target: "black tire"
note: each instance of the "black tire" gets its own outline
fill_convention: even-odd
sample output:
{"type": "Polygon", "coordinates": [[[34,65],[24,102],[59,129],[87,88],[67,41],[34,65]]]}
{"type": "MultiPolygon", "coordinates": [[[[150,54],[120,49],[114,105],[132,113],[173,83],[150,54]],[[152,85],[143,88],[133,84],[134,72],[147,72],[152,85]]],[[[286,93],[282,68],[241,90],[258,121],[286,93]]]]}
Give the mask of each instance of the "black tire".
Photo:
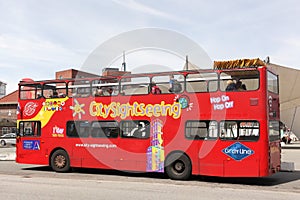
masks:
{"type": "Polygon", "coordinates": [[[59,172],[68,172],[70,169],[70,160],[68,154],[63,150],[57,150],[52,154],[51,159],[51,166],[54,171],[59,172]]]}
{"type": "Polygon", "coordinates": [[[6,144],[7,143],[3,140],[1,140],[1,146],[5,146],[6,144]]]}
{"type": "Polygon", "coordinates": [[[169,178],[176,180],[186,180],[190,178],[192,168],[190,159],[185,155],[185,154],[177,152],[179,153],[174,153],[167,157],[165,164],[165,170],[169,178]]]}

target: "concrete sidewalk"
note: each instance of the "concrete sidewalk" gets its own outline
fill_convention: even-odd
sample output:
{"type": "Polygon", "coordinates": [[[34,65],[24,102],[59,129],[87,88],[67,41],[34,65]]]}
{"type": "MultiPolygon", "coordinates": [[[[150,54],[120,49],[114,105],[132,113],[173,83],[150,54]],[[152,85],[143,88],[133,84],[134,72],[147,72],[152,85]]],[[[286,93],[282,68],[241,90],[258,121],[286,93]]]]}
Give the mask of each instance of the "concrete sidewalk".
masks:
{"type": "Polygon", "coordinates": [[[16,148],[11,146],[7,147],[1,147],[0,150],[0,161],[10,161],[15,160],[16,156],[16,148]]]}
{"type": "Polygon", "coordinates": [[[286,144],[282,142],[281,145],[282,149],[300,149],[300,141],[295,141],[297,142],[293,142],[289,144],[286,144]]]}

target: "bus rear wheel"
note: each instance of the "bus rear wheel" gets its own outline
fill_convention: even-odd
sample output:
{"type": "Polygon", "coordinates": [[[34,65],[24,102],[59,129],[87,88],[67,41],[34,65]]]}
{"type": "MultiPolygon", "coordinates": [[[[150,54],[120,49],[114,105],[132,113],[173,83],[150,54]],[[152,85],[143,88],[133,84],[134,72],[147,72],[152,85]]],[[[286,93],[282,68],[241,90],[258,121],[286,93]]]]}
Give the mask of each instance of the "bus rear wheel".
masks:
{"type": "Polygon", "coordinates": [[[70,162],[68,154],[63,150],[58,150],[54,152],[51,157],[51,166],[54,171],[59,172],[66,172],[70,170],[70,162]]]}
{"type": "Polygon", "coordinates": [[[166,161],[166,165],[165,169],[167,174],[171,179],[180,180],[184,180],[188,179],[191,175],[191,163],[189,159],[185,154],[181,153],[173,153],[168,157],[166,161]]]}

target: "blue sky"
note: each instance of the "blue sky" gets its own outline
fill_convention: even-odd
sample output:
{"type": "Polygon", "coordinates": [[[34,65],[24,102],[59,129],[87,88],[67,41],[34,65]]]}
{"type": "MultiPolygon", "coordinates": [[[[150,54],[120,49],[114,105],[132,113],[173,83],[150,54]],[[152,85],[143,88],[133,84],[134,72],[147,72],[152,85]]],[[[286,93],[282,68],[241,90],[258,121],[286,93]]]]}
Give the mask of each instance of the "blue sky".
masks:
{"type": "Polygon", "coordinates": [[[194,41],[203,48],[212,60],[226,60],[244,58],[264,58],[269,55],[272,63],[295,68],[300,68],[300,24],[300,2],[296,0],[246,0],[242,1],[236,0],[196,0],[192,1],[174,0],[149,1],[143,0],[87,0],[83,1],[69,0],[55,0],[51,1],[41,0],[0,0],[0,80],[7,83],[7,93],[14,91],[20,79],[27,77],[37,80],[54,78],[55,71],[72,68],[79,69],[91,52],[102,43],[121,33],[141,28],[152,27],[171,30],[181,33],[194,41]]]}

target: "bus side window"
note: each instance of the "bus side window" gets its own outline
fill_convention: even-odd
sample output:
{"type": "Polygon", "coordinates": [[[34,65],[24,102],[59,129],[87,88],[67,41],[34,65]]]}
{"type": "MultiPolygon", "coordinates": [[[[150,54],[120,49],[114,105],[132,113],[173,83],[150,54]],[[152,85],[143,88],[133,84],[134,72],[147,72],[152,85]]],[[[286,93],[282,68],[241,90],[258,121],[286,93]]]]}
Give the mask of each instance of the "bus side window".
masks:
{"type": "Polygon", "coordinates": [[[218,77],[217,73],[213,73],[209,72],[210,73],[198,73],[188,74],[186,77],[186,88],[187,92],[213,92],[217,91],[218,85],[218,77]]]}
{"type": "Polygon", "coordinates": [[[20,93],[20,99],[24,100],[27,99],[38,99],[42,97],[41,95],[42,93],[42,88],[41,84],[24,84],[26,85],[21,85],[19,89],[20,93]]]}
{"type": "Polygon", "coordinates": [[[218,130],[218,125],[216,121],[204,120],[190,120],[186,122],[185,127],[185,136],[187,139],[198,140],[212,139],[216,139],[218,135],[217,136],[218,130]]]}
{"type": "Polygon", "coordinates": [[[46,98],[62,98],[66,97],[67,91],[67,87],[65,82],[56,82],[54,83],[48,83],[44,84],[43,89],[43,96],[46,98]]]}
{"type": "Polygon", "coordinates": [[[80,121],[82,122],[78,122],[77,126],[79,126],[79,130],[78,134],[80,138],[84,138],[89,137],[90,133],[90,126],[89,122],[85,121],[80,121]]]}
{"type": "Polygon", "coordinates": [[[135,138],[146,139],[150,137],[150,122],[145,120],[135,120],[131,121],[123,120],[125,121],[121,121],[120,126],[121,132],[121,136],[124,138],[135,138]]]}
{"type": "Polygon", "coordinates": [[[39,121],[25,121],[27,122],[21,121],[19,124],[19,132],[20,136],[24,136],[24,137],[28,136],[32,136],[37,137],[41,135],[41,122],[39,121]]]}
{"type": "Polygon", "coordinates": [[[238,137],[238,126],[236,121],[224,121],[220,122],[220,138],[223,139],[237,139],[238,137]]]}
{"type": "Polygon", "coordinates": [[[184,76],[180,74],[173,74],[175,75],[169,74],[171,75],[154,76],[151,81],[154,82],[161,91],[162,94],[179,93],[183,92],[184,86],[184,76]]]}
{"type": "Polygon", "coordinates": [[[68,96],[71,97],[88,97],[90,94],[90,82],[86,80],[76,80],[74,81],[70,81],[68,84],[68,96]]]}
{"type": "Polygon", "coordinates": [[[258,89],[259,87],[259,72],[256,70],[250,70],[248,71],[225,71],[221,72],[220,77],[220,90],[223,91],[253,91],[258,89]],[[228,83],[231,82],[233,87],[228,88],[228,83]]]}
{"type": "Polygon", "coordinates": [[[136,95],[149,94],[150,77],[133,77],[129,79],[127,78],[125,78],[121,79],[121,84],[122,94],[125,95],[136,95]]]}
{"type": "Polygon", "coordinates": [[[220,138],[224,140],[242,140],[253,141],[257,141],[259,137],[259,123],[256,121],[222,121],[220,124],[220,138]]]}
{"type": "Polygon", "coordinates": [[[93,121],[91,127],[91,136],[94,138],[117,138],[119,134],[120,129],[119,126],[118,122],[114,121],[93,121]]]}
{"type": "Polygon", "coordinates": [[[68,121],[67,124],[67,136],[70,137],[79,137],[78,134],[78,129],[76,124],[75,121],[68,121]]]}

